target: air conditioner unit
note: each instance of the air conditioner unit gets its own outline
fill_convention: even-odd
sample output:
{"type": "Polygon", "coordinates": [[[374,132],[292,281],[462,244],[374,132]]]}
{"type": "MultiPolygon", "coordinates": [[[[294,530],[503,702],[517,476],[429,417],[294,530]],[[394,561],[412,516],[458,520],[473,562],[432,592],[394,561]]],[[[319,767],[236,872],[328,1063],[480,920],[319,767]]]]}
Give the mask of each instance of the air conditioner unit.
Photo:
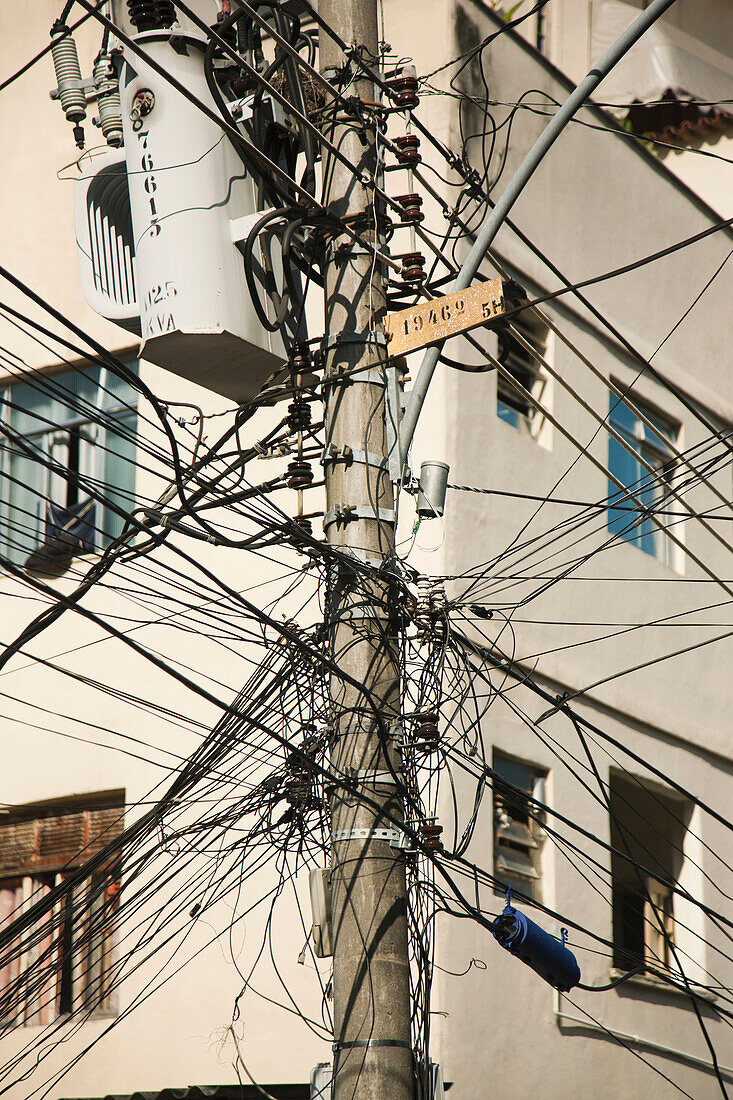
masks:
{"type": "MultiPolygon", "coordinates": [[[[126,48],[119,62],[124,148],[91,160],[76,188],[75,221],[82,286],[87,301],[97,313],[141,335],[143,358],[238,402],[249,401],[286,359],[280,334],[267,331],[258,318],[247,289],[243,257],[236,245],[258,219],[254,183],[223,130],[136,54],[126,48]]],[[[151,30],[134,36],[137,44],[200,101],[216,111],[203,71],[204,41],[194,36],[151,30]]]]}

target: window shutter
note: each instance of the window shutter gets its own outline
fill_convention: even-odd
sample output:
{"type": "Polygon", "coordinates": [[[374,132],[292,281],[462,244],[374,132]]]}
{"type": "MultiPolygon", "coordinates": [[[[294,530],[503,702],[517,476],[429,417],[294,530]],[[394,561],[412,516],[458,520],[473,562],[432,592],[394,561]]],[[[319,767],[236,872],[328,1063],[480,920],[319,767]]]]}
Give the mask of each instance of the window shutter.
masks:
{"type": "Polygon", "coordinates": [[[0,875],[4,877],[8,875],[17,874],[27,869],[32,863],[35,855],[37,836],[37,821],[23,821],[0,826],[0,875]]]}
{"type": "Polygon", "coordinates": [[[121,834],[124,824],[123,820],[124,808],[119,806],[113,806],[99,809],[88,811],[89,822],[88,833],[89,848],[86,854],[87,858],[97,854],[112,840],[121,834]]]}
{"type": "Polygon", "coordinates": [[[44,818],[39,822],[40,830],[38,853],[38,865],[44,868],[60,867],[66,864],[81,852],[85,844],[85,813],[74,813],[44,818]]]}
{"type": "Polygon", "coordinates": [[[0,824],[0,877],[42,871],[52,871],[79,866],[98,853],[123,830],[123,809],[120,805],[63,813],[54,813],[31,820],[0,824]]]}

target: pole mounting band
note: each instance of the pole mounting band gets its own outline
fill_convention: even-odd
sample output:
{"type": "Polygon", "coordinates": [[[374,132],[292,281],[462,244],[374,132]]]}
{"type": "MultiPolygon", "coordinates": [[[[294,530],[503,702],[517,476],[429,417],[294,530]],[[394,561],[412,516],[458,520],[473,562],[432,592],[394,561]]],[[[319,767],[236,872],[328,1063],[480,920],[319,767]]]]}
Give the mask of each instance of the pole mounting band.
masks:
{"type": "Polygon", "coordinates": [[[404,1040],[390,1039],[368,1039],[364,1040],[338,1040],[333,1043],[332,1049],[335,1054],[342,1049],[380,1047],[395,1047],[404,1049],[413,1050],[412,1044],[404,1040]]]}
{"type": "Polygon", "coordinates": [[[347,769],[345,774],[345,778],[353,782],[376,783],[387,783],[392,785],[403,781],[399,773],[395,770],[395,774],[387,770],[366,769],[361,771],[355,770],[351,772],[347,769]]]}
{"type": "Polygon", "coordinates": [[[350,522],[362,519],[371,519],[383,523],[395,524],[395,513],[393,509],[374,508],[370,505],[361,506],[341,504],[336,504],[333,509],[326,512],[323,518],[323,525],[324,531],[332,524],[344,526],[350,522]]]}
{"type": "Polygon", "coordinates": [[[343,463],[347,468],[354,464],[369,466],[380,469],[388,469],[388,457],[373,452],[354,450],[346,445],[340,450],[332,444],[324,450],[319,463],[324,467],[330,464],[343,463]]]}
{"type": "Polygon", "coordinates": [[[385,333],[377,331],[370,331],[358,332],[347,330],[330,335],[324,338],[321,345],[323,350],[328,350],[341,344],[361,344],[370,345],[374,344],[387,348],[387,338],[385,333]]]}
{"type": "Polygon", "coordinates": [[[380,828],[357,828],[348,830],[337,830],[332,835],[332,842],[356,840],[373,840],[384,841],[394,848],[408,848],[411,839],[405,834],[396,829],[380,828]]]}

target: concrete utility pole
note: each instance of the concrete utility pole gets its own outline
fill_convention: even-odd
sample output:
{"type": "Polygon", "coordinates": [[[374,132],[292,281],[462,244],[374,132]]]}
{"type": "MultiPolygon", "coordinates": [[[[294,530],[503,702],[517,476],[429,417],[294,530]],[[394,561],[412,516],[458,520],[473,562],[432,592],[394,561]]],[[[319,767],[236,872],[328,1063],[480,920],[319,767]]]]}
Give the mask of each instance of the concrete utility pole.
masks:
{"type": "MultiPolygon", "coordinates": [[[[399,716],[399,686],[395,639],[390,627],[388,586],[381,582],[364,583],[343,566],[332,579],[329,616],[334,659],[346,675],[365,686],[382,716],[379,722],[364,692],[334,675],[331,686],[333,733],[331,751],[334,768],[354,777],[372,804],[367,806],[341,789],[332,795],[332,847],[333,989],[335,1026],[333,1100],[413,1100],[414,1086],[411,1041],[404,854],[381,836],[403,812],[393,775],[400,770],[399,754],[382,735],[399,716]]],[[[387,471],[385,417],[386,346],[380,325],[385,303],[380,272],[373,258],[344,237],[343,248],[331,255],[326,282],[326,445],[334,460],[326,463],[326,534],[331,546],[376,563],[392,553],[394,541],[394,499],[387,471]]],[[[323,177],[329,209],[375,240],[372,195],[346,166],[332,159],[323,177]]],[[[320,0],[319,14],[347,42],[377,63],[377,0],[320,0]]],[[[328,135],[360,173],[373,177],[377,160],[372,134],[364,146],[358,125],[343,122],[341,110],[328,135]]],[[[321,67],[330,76],[348,60],[324,31],[320,37],[321,67]]],[[[372,81],[359,78],[349,84],[348,95],[374,102],[372,81]]]]}

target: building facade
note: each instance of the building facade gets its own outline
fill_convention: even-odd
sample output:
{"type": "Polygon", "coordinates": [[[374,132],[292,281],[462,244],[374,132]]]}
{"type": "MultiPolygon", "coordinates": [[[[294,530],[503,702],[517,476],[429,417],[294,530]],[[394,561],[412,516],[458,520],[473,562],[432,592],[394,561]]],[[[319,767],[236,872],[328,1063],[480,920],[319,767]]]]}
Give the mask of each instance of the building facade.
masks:
{"type": "MultiPolygon", "coordinates": [[[[450,628],[466,640],[464,681],[480,717],[462,739],[429,647],[414,645],[413,666],[435,696],[454,767],[435,797],[449,871],[461,859],[487,873],[464,887],[485,921],[453,917],[435,900],[430,1042],[451,1096],[627,1097],[719,1094],[708,1039],[726,1081],[733,1076],[733,1045],[727,1024],[731,874],[726,816],[731,787],[730,566],[731,433],[733,394],[727,348],[731,226],[727,183],[733,35],[727,4],[677,2],[646,52],[598,89],[597,103],[580,112],[534,175],[480,271],[514,280],[537,307],[518,314],[509,328],[453,339],[445,353],[461,367],[439,366],[415,436],[411,466],[435,459],[451,466],[445,515],[419,524],[406,494],[397,539],[414,571],[446,584],[450,628]],[[516,904],[555,937],[565,919],[586,987],[601,987],[638,971],[615,989],[559,994],[497,944],[485,926],[504,906],[503,885],[513,887],[516,904]],[[631,103],[662,99],[674,117],[629,122],[631,103]],[[476,729],[491,771],[477,769],[476,729]]],[[[68,611],[46,631],[28,635],[1,673],[4,704],[0,834],[0,917],[8,922],[96,856],[95,869],[80,882],[87,925],[56,912],[69,965],[35,986],[20,979],[56,947],[42,932],[2,973],[7,1031],[0,1037],[11,1097],[95,1098],[208,1087],[218,1096],[307,1096],[310,1068],[331,1058],[327,1019],[329,963],[309,951],[308,859],[282,848],[274,817],[266,826],[289,871],[287,890],[269,900],[282,869],[263,857],[237,890],[237,848],[227,841],[226,889],[209,905],[206,880],[218,857],[189,839],[205,798],[240,798],[244,761],[180,809],[190,850],[162,827],[135,864],[142,904],[118,941],[115,930],[131,866],[103,857],[106,843],[143,816],[192,758],[243,684],[254,699],[253,662],[263,659],[246,613],[223,599],[211,576],[285,619],[317,620],[316,579],[294,549],[248,550],[175,538],[210,578],[162,549],[159,570],[124,561],[82,600],[89,617],[68,611]],[[89,1008],[78,1026],[65,1018],[74,1004],[89,1008]]],[[[3,292],[2,317],[6,443],[3,471],[3,642],[10,645],[59,593],[68,598],[134,508],[153,507],[174,479],[161,411],[133,382],[137,376],[162,405],[184,455],[196,458],[236,403],[146,361],[140,339],[92,312],[80,291],[71,199],[79,168],[59,106],[48,98],[53,69],[47,56],[2,91],[0,128],[7,167],[3,190],[3,292]],[[93,360],[87,335],[115,354],[132,372],[124,384],[93,360]],[[57,576],[28,583],[28,556],[54,554],[57,576]],[[73,561],[57,535],[66,528],[78,540],[73,561]],[[85,512],[88,486],[106,490],[85,512]]],[[[383,38],[422,77],[418,115],[441,145],[466,159],[496,198],[541,130],[633,4],[559,0],[515,30],[488,4],[385,0],[383,38]]],[[[387,174],[387,189],[421,192],[429,239],[460,265],[482,213],[423,134],[421,178],[387,174]],[[459,211],[469,227],[447,240],[443,207],[459,211]]],[[[46,42],[58,5],[43,1],[23,14],[0,10],[5,72],[14,72],[46,42]]],[[[240,450],[268,438],[283,410],[264,407],[240,430],[240,450]]],[[[247,483],[260,485],[288,462],[264,444],[246,465],[247,483]]],[[[75,33],[85,72],[98,52],[101,31],[90,18],[75,33]]],[[[428,248],[404,225],[391,240],[393,256],[428,248]]],[[[256,786],[273,751],[262,741],[242,784],[256,786]]],[[[244,531],[242,516],[222,508],[211,514],[227,529],[244,531]]],[[[277,504],[293,515],[297,496],[288,489],[277,504]]],[[[199,8],[212,24],[219,4],[199,8]]],[[[406,360],[414,378],[420,352],[406,360]]]]}

